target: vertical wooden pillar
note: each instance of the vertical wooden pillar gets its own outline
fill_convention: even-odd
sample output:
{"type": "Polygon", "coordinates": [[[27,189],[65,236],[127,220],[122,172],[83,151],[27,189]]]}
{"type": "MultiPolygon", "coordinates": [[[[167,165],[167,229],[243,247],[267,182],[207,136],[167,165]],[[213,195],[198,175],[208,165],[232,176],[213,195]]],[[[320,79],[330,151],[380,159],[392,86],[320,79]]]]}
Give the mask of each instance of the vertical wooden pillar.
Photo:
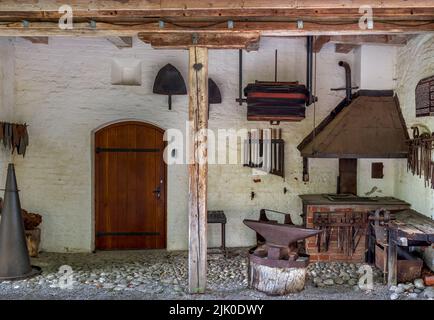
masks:
{"type": "Polygon", "coordinates": [[[189,48],[189,148],[189,248],[189,289],[190,293],[204,293],[206,282],[207,256],[207,179],[208,171],[207,162],[208,158],[207,153],[207,139],[206,130],[208,126],[208,52],[207,48],[194,46],[189,48]]]}
{"type": "Polygon", "coordinates": [[[397,242],[396,244],[397,238],[397,233],[395,229],[390,229],[389,231],[388,246],[388,264],[387,262],[388,268],[388,287],[392,286],[397,285],[397,242]]]}

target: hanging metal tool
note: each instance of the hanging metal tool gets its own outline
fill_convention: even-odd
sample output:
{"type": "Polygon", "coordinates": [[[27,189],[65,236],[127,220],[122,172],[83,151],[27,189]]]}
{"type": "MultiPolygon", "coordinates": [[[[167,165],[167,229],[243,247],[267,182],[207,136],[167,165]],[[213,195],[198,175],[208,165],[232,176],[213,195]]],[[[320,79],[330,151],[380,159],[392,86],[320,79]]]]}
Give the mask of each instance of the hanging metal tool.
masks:
{"type": "Polygon", "coordinates": [[[153,89],[153,93],[165,95],[168,95],[168,107],[171,111],[172,103],[172,95],[186,95],[187,93],[185,82],[180,72],[171,64],[167,64],[162,68],[159,71],[155,79],[153,89]]]}

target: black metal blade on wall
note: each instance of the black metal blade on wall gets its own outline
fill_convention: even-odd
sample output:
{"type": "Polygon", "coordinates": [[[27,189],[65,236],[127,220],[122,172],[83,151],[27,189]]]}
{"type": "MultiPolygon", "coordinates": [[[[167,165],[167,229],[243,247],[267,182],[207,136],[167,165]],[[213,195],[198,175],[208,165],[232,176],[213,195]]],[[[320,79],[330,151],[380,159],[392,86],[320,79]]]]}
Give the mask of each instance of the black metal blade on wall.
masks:
{"type": "Polygon", "coordinates": [[[153,89],[153,93],[165,95],[168,95],[168,104],[169,110],[171,110],[172,104],[172,95],[186,95],[187,93],[185,82],[180,72],[171,64],[167,64],[162,68],[159,71],[155,79],[153,89]]]}

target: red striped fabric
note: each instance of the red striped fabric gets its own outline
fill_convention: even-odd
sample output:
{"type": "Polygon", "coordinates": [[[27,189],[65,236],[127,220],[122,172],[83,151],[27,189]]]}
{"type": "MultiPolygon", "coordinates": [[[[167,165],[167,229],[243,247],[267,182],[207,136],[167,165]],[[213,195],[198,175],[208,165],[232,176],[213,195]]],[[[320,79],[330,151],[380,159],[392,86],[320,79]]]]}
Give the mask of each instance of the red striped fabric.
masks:
{"type": "Polygon", "coordinates": [[[299,93],[279,93],[259,92],[250,92],[248,95],[249,98],[264,98],[283,99],[289,99],[306,100],[307,96],[305,94],[299,93]]]}

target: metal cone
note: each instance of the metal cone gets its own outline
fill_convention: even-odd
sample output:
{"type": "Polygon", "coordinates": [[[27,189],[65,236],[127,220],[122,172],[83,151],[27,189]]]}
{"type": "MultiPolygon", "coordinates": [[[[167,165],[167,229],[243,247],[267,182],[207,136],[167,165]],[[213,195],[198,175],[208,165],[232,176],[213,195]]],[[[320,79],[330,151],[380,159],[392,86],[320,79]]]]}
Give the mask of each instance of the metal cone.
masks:
{"type": "Polygon", "coordinates": [[[40,268],[30,266],[30,259],[27,247],[23,221],[21,213],[21,208],[16,179],[15,172],[13,164],[9,164],[8,168],[6,184],[4,196],[4,202],[0,224],[0,280],[15,280],[27,278],[39,274],[40,268]]]}

